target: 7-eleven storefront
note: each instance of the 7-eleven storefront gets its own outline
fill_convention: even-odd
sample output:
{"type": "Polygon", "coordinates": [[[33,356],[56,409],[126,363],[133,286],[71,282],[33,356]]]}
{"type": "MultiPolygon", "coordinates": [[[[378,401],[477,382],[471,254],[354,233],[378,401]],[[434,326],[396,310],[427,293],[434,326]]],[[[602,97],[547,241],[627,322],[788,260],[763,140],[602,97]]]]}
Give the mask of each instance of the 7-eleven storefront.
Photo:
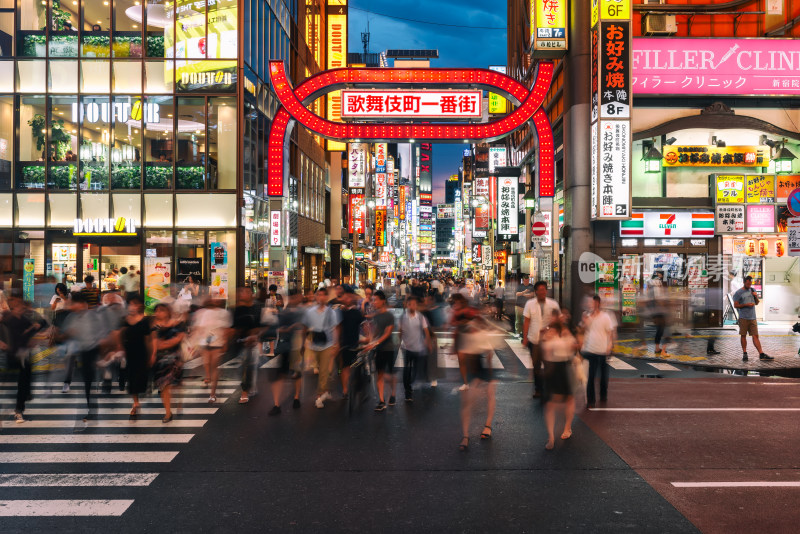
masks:
{"type": "Polygon", "coordinates": [[[614,244],[610,251],[612,256],[616,255],[617,276],[614,290],[620,296],[620,308],[623,325],[640,325],[646,318],[646,298],[648,286],[656,273],[662,272],[665,302],[676,322],[693,322],[701,326],[716,326],[721,324],[722,297],[720,289],[722,278],[722,260],[720,256],[719,241],[714,235],[714,212],[709,210],[689,210],[681,211],[643,210],[634,212],[630,220],[622,221],[619,228],[619,245],[614,244]]]}

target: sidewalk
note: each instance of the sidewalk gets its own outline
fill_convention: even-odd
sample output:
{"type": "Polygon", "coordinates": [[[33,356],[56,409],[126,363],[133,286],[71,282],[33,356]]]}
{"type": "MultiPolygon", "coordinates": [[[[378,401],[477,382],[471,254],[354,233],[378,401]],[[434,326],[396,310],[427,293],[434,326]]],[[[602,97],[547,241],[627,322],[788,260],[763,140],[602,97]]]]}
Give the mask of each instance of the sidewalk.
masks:
{"type": "Polygon", "coordinates": [[[664,361],[718,369],[725,369],[749,371],[778,371],[790,369],[800,369],[800,335],[791,333],[791,327],[770,328],[760,327],[760,339],[765,353],[776,359],[771,361],[761,361],[750,339],[748,339],[748,362],[742,361],[742,352],[737,327],[727,327],[723,329],[699,329],[696,335],[682,335],[673,337],[673,343],[667,347],[666,353],[655,355],[653,341],[655,329],[647,327],[642,331],[620,332],[619,339],[613,351],[618,355],[654,361],[664,361]],[[716,336],[715,349],[721,353],[718,355],[706,355],[707,339],[712,336],[716,336]],[[647,342],[647,350],[640,349],[643,337],[647,342]]]}

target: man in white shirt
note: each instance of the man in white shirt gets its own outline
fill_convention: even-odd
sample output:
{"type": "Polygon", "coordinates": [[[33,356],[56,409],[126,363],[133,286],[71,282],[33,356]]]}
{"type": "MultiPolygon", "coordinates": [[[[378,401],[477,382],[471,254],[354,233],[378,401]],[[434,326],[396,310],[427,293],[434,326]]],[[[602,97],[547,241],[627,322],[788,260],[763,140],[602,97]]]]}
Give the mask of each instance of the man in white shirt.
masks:
{"type": "Polygon", "coordinates": [[[609,370],[607,359],[610,355],[614,344],[616,326],[616,320],[611,314],[601,309],[601,298],[595,294],[592,299],[592,310],[584,314],[581,325],[583,333],[583,342],[581,353],[589,362],[589,372],[587,388],[587,404],[590,408],[595,406],[595,378],[600,370],[600,401],[605,402],[607,397],[609,370]]]}
{"type": "Polygon", "coordinates": [[[523,309],[523,325],[522,332],[524,344],[529,348],[533,367],[534,389],[533,398],[542,398],[542,364],[541,351],[539,343],[541,332],[548,327],[553,311],[560,311],[560,306],[556,301],[547,297],[547,282],[539,281],[533,286],[534,298],[528,300],[523,309]]]}
{"type": "Polygon", "coordinates": [[[432,344],[428,322],[422,314],[418,312],[419,299],[415,296],[409,296],[406,303],[407,311],[400,317],[400,336],[401,346],[404,350],[405,364],[403,378],[406,402],[413,402],[413,384],[418,374],[422,374],[427,380],[427,356],[432,353],[432,344]]]}

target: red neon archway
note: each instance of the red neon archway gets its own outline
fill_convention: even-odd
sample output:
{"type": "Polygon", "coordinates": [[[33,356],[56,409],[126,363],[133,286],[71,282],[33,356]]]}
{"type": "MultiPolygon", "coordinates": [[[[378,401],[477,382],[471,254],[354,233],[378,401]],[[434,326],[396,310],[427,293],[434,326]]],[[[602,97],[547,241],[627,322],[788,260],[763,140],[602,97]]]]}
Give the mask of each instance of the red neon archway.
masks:
{"type": "Polygon", "coordinates": [[[539,138],[539,188],[541,196],[552,196],[554,192],[554,152],[552,131],[546,113],[540,108],[552,80],[553,62],[540,62],[537,69],[536,82],[530,91],[517,81],[500,73],[486,69],[336,69],[318,74],[308,79],[295,90],[290,84],[282,61],[270,61],[270,77],[281,105],[273,121],[268,140],[268,196],[282,196],[284,179],[284,146],[292,117],[312,132],[326,138],[339,141],[356,140],[366,142],[379,142],[383,141],[406,142],[416,139],[439,142],[473,142],[498,139],[506,136],[532,118],[539,138]],[[422,85],[467,85],[485,87],[508,96],[519,105],[514,112],[498,120],[479,124],[412,124],[340,123],[327,120],[313,113],[303,104],[303,100],[312,100],[325,92],[331,91],[348,84],[393,85],[411,84],[422,85]]]}

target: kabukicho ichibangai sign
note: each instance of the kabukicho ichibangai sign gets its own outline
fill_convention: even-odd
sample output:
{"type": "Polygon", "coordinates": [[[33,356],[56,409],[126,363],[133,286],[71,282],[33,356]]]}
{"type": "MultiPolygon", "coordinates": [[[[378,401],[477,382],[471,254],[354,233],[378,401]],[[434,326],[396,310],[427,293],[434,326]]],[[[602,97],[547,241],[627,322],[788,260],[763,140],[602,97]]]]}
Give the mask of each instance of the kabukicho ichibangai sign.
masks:
{"type": "MultiPolygon", "coordinates": [[[[269,61],[270,78],[280,103],[271,126],[268,144],[268,196],[282,196],[289,169],[284,154],[294,120],[316,134],[331,141],[357,143],[400,142],[475,143],[493,141],[505,137],[532,119],[539,141],[538,164],[539,196],[554,196],[554,157],[553,134],[547,114],[541,107],[552,81],[554,66],[551,61],[540,61],[537,65],[534,84],[530,88],[505,74],[487,69],[403,69],[341,68],[324,71],[308,78],[295,88],[291,86],[282,61],[269,61]],[[494,92],[511,101],[516,107],[513,112],[487,122],[435,122],[429,118],[423,123],[409,122],[415,116],[392,117],[384,112],[369,117],[376,121],[352,123],[337,122],[321,117],[312,111],[314,101],[327,93],[345,88],[355,90],[362,89],[377,90],[384,88],[399,96],[397,88],[406,85],[416,93],[421,84],[433,91],[475,89],[494,92]],[[376,122],[381,119],[398,120],[398,122],[376,122]]],[[[451,109],[448,99],[445,110],[451,109]]],[[[469,109],[468,103],[464,102],[465,109],[469,109]]]]}

